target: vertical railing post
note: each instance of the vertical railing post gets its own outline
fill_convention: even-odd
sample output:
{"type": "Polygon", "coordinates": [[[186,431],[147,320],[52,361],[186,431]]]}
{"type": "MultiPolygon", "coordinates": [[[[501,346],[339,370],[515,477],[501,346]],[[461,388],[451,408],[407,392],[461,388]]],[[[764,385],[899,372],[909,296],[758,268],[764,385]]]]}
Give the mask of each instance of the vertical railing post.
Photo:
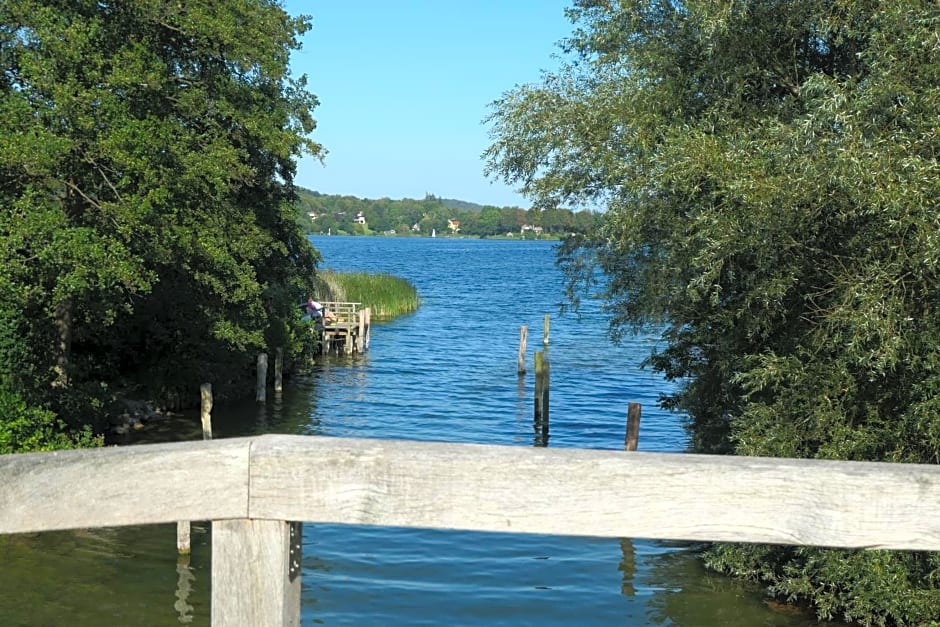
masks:
{"type": "Polygon", "coordinates": [[[241,627],[252,625],[275,627],[294,627],[300,625],[300,605],[301,589],[300,560],[301,524],[282,521],[243,519],[212,521],[211,627],[241,627]]]}

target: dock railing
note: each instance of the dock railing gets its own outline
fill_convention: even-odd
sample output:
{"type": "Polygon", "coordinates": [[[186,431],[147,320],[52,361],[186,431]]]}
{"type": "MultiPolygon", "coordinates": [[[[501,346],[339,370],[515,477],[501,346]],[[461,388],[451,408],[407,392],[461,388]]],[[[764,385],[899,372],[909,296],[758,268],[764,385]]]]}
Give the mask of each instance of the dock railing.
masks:
{"type": "Polygon", "coordinates": [[[363,353],[368,347],[371,323],[371,308],[362,308],[362,303],[357,302],[323,301],[324,309],[332,314],[330,318],[323,321],[322,330],[323,352],[329,352],[338,347],[348,354],[355,352],[363,353]]]}
{"type": "Polygon", "coordinates": [[[361,303],[357,302],[325,301],[322,303],[326,310],[333,313],[336,317],[336,324],[355,324],[358,319],[358,313],[361,308],[361,303]]]}
{"type": "Polygon", "coordinates": [[[0,534],[197,520],[212,520],[211,625],[298,625],[300,612],[300,531],[298,521],[506,532],[940,551],[940,466],[541,448],[275,435],[258,437],[0,456],[0,534]]]}

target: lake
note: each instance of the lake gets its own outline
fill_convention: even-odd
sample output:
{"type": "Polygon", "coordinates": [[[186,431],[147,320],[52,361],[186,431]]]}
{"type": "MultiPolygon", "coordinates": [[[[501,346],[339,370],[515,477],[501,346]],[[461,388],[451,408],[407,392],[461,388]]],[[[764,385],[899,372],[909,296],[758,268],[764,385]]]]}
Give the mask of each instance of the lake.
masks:
{"type": "MultiPolygon", "coordinates": [[[[640,366],[657,341],[649,336],[629,337],[617,347],[606,336],[607,321],[597,301],[586,301],[579,315],[557,315],[564,296],[551,242],[320,236],[311,239],[324,256],[323,267],[343,271],[389,272],[412,281],[423,302],[418,312],[373,327],[370,350],[363,356],[324,357],[309,374],[292,380],[283,394],[260,407],[253,401],[213,409],[213,431],[217,438],[265,432],[486,443],[533,447],[534,350],[542,350],[542,322],[546,312],[552,316],[548,355],[551,362],[551,447],[622,449],[628,402],[643,403],[639,450],[682,452],[687,443],[682,416],[659,410],[656,399],[673,385],[640,366]],[[529,326],[528,373],[518,378],[516,371],[520,324],[529,326]]],[[[555,625],[800,626],[816,624],[808,615],[776,609],[755,588],[704,572],[695,556],[695,546],[667,542],[304,524],[302,625],[555,625]]],[[[189,560],[177,560],[173,526],[37,534],[0,539],[0,625],[209,625],[209,524],[194,523],[193,554],[189,560]]],[[[139,437],[152,441],[200,438],[197,416],[152,423],[139,437]]],[[[146,477],[127,477],[130,482],[146,483],[146,477]]]]}

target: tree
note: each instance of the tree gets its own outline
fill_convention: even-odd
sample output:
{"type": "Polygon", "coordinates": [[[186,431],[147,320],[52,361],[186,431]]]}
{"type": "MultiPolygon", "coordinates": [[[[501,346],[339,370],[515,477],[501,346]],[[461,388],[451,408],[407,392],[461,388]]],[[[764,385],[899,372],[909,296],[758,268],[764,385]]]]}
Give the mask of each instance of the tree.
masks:
{"type": "Polygon", "coordinates": [[[311,283],[317,256],[297,227],[292,184],[296,157],[303,153],[321,154],[321,147],[306,137],[315,126],[310,112],[317,102],[288,71],[288,55],[309,25],[304,18],[290,18],[274,0],[230,0],[220,3],[195,3],[8,0],[0,5],[0,252],[3,318],[20,339],[14,346],[27,365],[23,374],[7,370],[4,376],[33,402],[59,404],[86,385],[97,388],[116,374],[150,371],[154,383],[190,388],[215,372],[211,365],[226,365],[233,379],[252,351],[293,333],[295,300],[311,283]]]}
{"type": "MultiPolygon", "coordinates": [[[[940,8],[934,3],[860,0],[735,2],[578,0],[568,12],[576,28],[562,46],[569,58],[559,71],[509,92],[494,104],[489,171],[519,185],[541,208],[580,202],[606,205],[605,222],[590,238],[568,242],[560,254],[575,290],[590,285],[597,265],[608,276],[605,288],[614,337],[641,324],[663,323],[665,348],[648,360],[654,368],[685,385],[664,404],[688,413],[693,447],[704,452],[939,463],[940,459],[940,293],[936,273],[940,249],[936,211],[940,190],[936,112],[940,107],[940,57],[930,53],[940,31],[940,8]]],[[[776,595],[812,600],[821,617],[839,616],[869,624],[916,624],[935,618],[940,596],[937,555],[730,547],[712,551],[708,562],[721,570],[763,578],[776,595]]]]}

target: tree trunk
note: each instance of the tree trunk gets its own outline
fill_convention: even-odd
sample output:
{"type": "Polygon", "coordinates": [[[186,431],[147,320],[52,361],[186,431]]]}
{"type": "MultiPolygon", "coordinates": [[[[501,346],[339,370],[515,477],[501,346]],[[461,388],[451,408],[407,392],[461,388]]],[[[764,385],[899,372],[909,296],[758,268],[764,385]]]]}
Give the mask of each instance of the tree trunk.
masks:
{"type": "Polygon", "coordinates": [[[55,308],[55,323],[57,334],[57,339],[55,349],[56,364],[54,368],[56,376],[52,383],[53,387],[66,387],[69,382],[70,356],[72,336],[72,298],[68,297],[58,302],[55,308]]]}

